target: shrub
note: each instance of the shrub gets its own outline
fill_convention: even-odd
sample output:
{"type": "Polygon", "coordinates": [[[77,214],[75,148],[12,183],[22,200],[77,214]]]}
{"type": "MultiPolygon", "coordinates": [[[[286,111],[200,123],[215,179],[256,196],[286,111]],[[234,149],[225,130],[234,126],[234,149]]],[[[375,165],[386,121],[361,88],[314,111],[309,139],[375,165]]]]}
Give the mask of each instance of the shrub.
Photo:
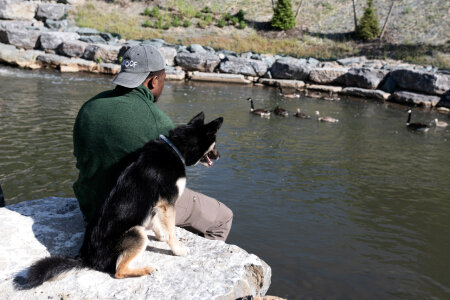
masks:
{"type": "Polygon", "coordinates": [[[202,18],[203,15],[202,12],[196,12],[195,14],[195,18],[202,18]]]}
{"type": "Polygon", "coordinates": [[[226,13],[224,17],[225,22],[226,21],[230,21],[232,17],[233,16],[229,13],[226,13]]]}
{"type": "Polygon", "coordinates": [[[206,6],[202,9],[203,10],[200,12],[206,13],[212,13],[212,11],[210,7],[206,6]]]}
{"type": "Polygon", "coordinates": [[[160,11],[158,7],[156,6],[154,6],[150,14],[151,16],[156,18],[160,17],[161,13],[160,15],[160,11]]]}
{"type": "Polygon", "coordinates": [[[246,22],[243,20],[242,20],[238,23],[240,24],[236,27],[239,29],[245,29],[246,25],[246,22]]]}
{"type": "Polygon", "coordinates": [[[364,40],[369,40],[378,37],[380,33],[379,25],[377,16],[375,10],[373,6],[373,0],[367,0],[367,6],[364,12],[364,14],[360,20],[357,30],[357,36],[364,40]]]}
{"type": "Polygon", "coordinates": [[[187,28],[187,26],[188,28],[191,24],[190,20],[188,20],[186,19],[183,24],[183,27],[187,28]]]}
{"type": "Polygon", "coordinates": [[[239,19],[236,17],[232,17],[231,20],[232,25],[235,25],[239,23],[239,19]]]}
{"type": "Polygon", "coordinates": [[[167,30],[170,28],[170,24],[171,23],[167,22],[163,24],[165,25],[162,26],[162,29],[167,30]]]}
{"type": "Polygon", "coordinates": [[[97,57],[96,59],[96,63],[99,64],[103,63],[103,59],[101,57],[97,57]]]}
{"type": "Polygon", "coordinates": [[[181,20],[179,18],[175,16],[174,18],[173,16],[172,23],[171,21],[172,26],[177,27],[181,26],[181,20]]]}
{"type": "Polygon", "coordinates": [[[243,21],[244,19],[245,13],[241,8],[236,15],[236,17],[237,17],[239,21],[243,21]]]}
{"type": "Polygon", "coordinates": [[[208,15],[210,14],[206,15],[205,15],[203,19],[204,19],[205,22],[209,24],[212,23],[213,19],[212,15],[208,15]]]}
{"type": "Polygon", "coordinates": [[[226,27],[226,21],[223,19],[222,19],[218,21],[217,25],[218,27],[223,28],[225,25],[226,27]]]}
{"type": "Polygon", "coordinates": [[[146,7],[144,10],[143,15],[148,16],[151,14],[151,11],[149,7],[146,7]]]}
{"type": "Polygon", "coordinates": [[[203,29],[205,29],[207,27],[207,23],[206,22],[202,20],[203,21],[198,22],[197,26],[198,24],[198,28],[199,27],[203,29]]]}
{"type": "Polygon", "coordinates": [[[163,18],[164,17],[160,16],[159,17],[155,22],[154,21],[153,28],[157,29],[161,29],[163,25],[163,18]]]}
{"type": "Polygon", "coordinates": [[[290,0],[279,0],[275,9],[273,17],[271,21],[271,26],[276,29],[281,30],[288,30],[294,27],[295,27],[295,18],[292,10],[292,6],[290,0]]]}
{"type": "Polygon", "coordinates": [[[143,22],[145,23],[142,23],[142,26],[145,27],[152,27],[151,21],[148,19],[143,22]]]}

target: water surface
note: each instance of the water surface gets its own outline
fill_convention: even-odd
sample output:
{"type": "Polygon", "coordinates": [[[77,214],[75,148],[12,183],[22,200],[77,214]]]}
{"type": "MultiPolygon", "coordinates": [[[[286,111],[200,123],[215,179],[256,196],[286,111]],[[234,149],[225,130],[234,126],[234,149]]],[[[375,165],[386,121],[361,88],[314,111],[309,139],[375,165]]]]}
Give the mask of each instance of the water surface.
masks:
{"type": "MultiPolygon", "coordinates": [[[[218,138],[218,147],[222,156],[213,168],[193,167],[188,170],[188,186],[221,200],[234,211],[233,227],[228,241],[258,255],[272,267],[273,275],[269,294],[291,299],[311,298],[316,299],[450,299],[450,129],[432,129],[423,135],[405,130],[406,107],[376,102],[344,99],[334,102],[307,98],[283,99],[275,89],[234,85],[182,83],[167,82],[159,105],[178,124],[184,123],[201,110],[209,121],[221,115],[225,120],[218,138]],[[256,107],[272,108],[279,104],[291,111],[301,106],[303,112],[313,115],[315,110],[340,119],[338,124],[319,124],[314,118],[310,120],[275,117],[264,119],[250,115],[247,97],[253,97],[256,107]]],[[[72,184],[77,175],[72,150],[72,127],[79,108],[88,99],[97,93],[113,87],[108,77],[85,74],[70,75],[41,71],[25,71],[0,66],[0,181],[8,204],[50,196],[73,197],[72,184]]],[[[436,117],[450,122],[448,117],[414,109],[412,119],[427,123],[436,117]]]]}

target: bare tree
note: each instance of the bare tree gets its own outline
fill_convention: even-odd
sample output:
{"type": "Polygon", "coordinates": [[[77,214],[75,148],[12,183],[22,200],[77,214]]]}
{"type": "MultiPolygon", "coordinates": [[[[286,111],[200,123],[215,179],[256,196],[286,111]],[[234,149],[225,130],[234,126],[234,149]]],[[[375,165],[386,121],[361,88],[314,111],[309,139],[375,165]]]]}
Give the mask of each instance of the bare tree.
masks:
{"type": "Polygon", "coordinates": [[[302,6],[304,2],[304,0],[301,0],[296,11],[295,17],[296,21],[298,21],[297,18],[300,12],[302,6]]]}
{"type": "Polygon", "coordinates": [[[353,4],[354,19],[355,31],[356,33],[358,25],[357,22],[356,5],[355,0],[352,0],[353,4]]]}
{"type": "Polygon", "coordinates": [[[380,39],[381,40],[382,40],[385,32],[386,27],[390,18],[395,1],[393,0],[392,1],[392,2],[387,16],[381,32],[379,37],[380,39]]]}

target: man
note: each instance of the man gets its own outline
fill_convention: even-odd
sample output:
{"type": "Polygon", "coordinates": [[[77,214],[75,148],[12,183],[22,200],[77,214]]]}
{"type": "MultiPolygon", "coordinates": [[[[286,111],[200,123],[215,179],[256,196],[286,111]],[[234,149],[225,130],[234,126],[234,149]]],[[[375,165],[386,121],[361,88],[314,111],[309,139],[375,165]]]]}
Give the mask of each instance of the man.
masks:
{"type": "MultiPolygon", "coordinates": [[[[156,104],[164,88],[165,75],[165,61],[162,55],[155,47],[141,43],[128,49],[123,57],[121,70],[113,82],[117,85],[115,89],[100,93],[85,103],[80,110],[76,119],[73,132],[74,154],[77,160],[76,166],[79,170],[79,176],[73,187],[81,209],[87,221],[92,217],[99,204],[105,199],[110,188],[114,185],[115,169],[120,160],[141,147],[147,142],[152,139],[158,138],[160,134],[167,135],[170,130],[174,128],[173,122],[156,104]]],[[[225,241],[231,228],[233,215],[231,210],[223,204],[212,198],[186,188],[175,206],[176,210],[176,225],[200,234],[207,238],[225,241]]]]}

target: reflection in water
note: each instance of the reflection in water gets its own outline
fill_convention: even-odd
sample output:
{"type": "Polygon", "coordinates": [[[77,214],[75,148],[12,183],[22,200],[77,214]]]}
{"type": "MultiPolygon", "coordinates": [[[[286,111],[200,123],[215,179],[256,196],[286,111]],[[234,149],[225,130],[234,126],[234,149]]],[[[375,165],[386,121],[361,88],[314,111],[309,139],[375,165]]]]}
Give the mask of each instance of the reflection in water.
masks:
{"type": "MultiPolygon", "coordinates": [[[[333,102],[304,98],[283,100],[275,89],[232,85],[181,83],[168,82],[159,104],[177,124],[184,123],[200,111],[204,111],[208,120],[221,116],[226,119],[217,139],[222,158],[212,169],[197,167],[188,169],[188,185],[221,200],[234,211],[235,217],[228,242],[236,244],[264,259],[273,269],[272,285],[269,293],[291,299],[308,297],[356,299],[379,298],[450,298],[450,292],[450,217],[450,154],[449,129],[431,129],[426,135],[405,130],[406,112],[405,107],[369,101],[344,100],[333,102]],[[246,97],[252,97],[257,107],[272,109],[278,104],[292,112],[298,107],[311,116],[315,110],[341,120],[336,124],[318,123],[314,117],[309,120],[273,116],[269,120],[250,115],[246,97]]],[[[74,197],[71,186],[77,174],[72,153],[72,127],[77,111],[84,101],[102,90],[112,87],[108,78],[83,74],[65,75],[49,72],[32,72],[0,67],[0,181],[9,204],[48,196],[74,197]]],[[[436,114],[415,111],[417,121],[428,122],[435,118],[436,114]]]]}

